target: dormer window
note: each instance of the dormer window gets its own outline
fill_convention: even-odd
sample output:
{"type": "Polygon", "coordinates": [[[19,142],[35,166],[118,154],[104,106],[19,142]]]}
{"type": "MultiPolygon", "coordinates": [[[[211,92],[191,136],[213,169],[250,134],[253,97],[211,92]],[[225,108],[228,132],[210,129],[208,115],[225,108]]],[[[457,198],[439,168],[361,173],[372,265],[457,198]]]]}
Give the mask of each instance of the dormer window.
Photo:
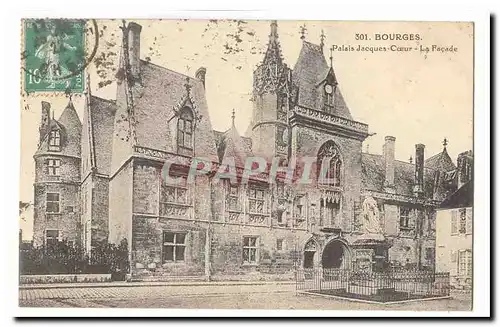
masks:
{"type": "Polygon", "coordinates": [[[49,136],[49,151],[61,151],[61,142],[60,131],[58,130],[51,130],[49,136]]]}
{"type": "Polygon", "coordinates": [[[193,146],[193,114],[190,108],[186,107],[181,110],[181,112],[178,120],[177,133],[177,143],[179,148],[182,149],[192,150],[193,146]]]}
{"type": "Polygon", "coordinates": [[[333,111],[334,103],[334,87],[330,84],[325,84],[324,89],[324,97],[325,109],[327,112],[331,112],[333,111]]]}

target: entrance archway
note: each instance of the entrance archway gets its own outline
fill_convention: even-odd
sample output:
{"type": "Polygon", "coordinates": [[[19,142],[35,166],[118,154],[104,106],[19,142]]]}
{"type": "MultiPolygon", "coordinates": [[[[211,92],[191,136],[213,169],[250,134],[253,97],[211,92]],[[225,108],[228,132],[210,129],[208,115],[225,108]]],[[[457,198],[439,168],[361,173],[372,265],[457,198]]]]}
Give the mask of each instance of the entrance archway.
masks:
{"type": "Polygon", "coordinates": [[[317,259],[318,253],[318,248],[316,242],[312,239],[306,243],[306,244],[304,248],[303,261],[303,267],[306,268],[312,268],[316,266],[317,259]]]}
{"type": "Polygon", "coordinates": [[[323,268],[329,269],[334,268],[340,268],[345,269],[349,267],[349,263],[350,255],[349,250],[344,242],[337,240],[333,240],[328,243],[325,247],[323,251],[321,260],[323,268]]]}

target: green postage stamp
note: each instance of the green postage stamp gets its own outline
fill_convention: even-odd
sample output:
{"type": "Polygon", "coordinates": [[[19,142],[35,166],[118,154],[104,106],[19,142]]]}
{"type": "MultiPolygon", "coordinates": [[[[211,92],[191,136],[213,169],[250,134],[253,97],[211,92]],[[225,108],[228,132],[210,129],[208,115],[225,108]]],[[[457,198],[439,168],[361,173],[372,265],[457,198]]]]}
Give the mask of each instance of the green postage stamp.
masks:
{"type": "Polygon", "coordinates": [[[26,92],[48,92],[55,91],[60,92],[81,93],[84,89],[85,45],[85,20],[47,19],[34,19],[24,21],[24,49],[22,56],[24,63],[23,70],[24,88],[26,92]]]}

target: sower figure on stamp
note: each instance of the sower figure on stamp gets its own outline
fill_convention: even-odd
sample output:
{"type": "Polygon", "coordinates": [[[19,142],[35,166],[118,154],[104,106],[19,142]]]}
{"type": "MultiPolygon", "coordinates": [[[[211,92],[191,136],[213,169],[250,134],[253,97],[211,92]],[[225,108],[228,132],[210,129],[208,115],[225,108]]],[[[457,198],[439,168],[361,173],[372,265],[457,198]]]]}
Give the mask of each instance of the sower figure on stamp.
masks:
{"type": "Polygon", "coordinates": [[[64,33],[58,33],[56,25],[52,24],[50,27],[50,33],[47,37],[45,42],[37,49],[35,54],[39,59],[45,60],[47,73],[47,78],[52,81],[55,77],[59,77],[64,75],[68,73],[66,68],[60,65],[60,55],[64,50],[74,51],[77,49],[64,41],[71,37],[64,33]]]}

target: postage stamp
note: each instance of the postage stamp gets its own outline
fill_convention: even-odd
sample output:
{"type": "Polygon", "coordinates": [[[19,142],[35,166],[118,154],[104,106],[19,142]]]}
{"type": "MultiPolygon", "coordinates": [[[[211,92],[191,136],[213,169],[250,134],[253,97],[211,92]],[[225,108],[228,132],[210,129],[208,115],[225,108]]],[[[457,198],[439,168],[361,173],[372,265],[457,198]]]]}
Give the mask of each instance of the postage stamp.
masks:
{"type": "Polygon", "coordinates": [[[26,92],[54,91],[73,92],[83,92],[84,86],[85,42],[85,20],[47,19],[25,20],[24,27],[24,50],[22,54],[24,61],[24,82],[26,92]]]}

